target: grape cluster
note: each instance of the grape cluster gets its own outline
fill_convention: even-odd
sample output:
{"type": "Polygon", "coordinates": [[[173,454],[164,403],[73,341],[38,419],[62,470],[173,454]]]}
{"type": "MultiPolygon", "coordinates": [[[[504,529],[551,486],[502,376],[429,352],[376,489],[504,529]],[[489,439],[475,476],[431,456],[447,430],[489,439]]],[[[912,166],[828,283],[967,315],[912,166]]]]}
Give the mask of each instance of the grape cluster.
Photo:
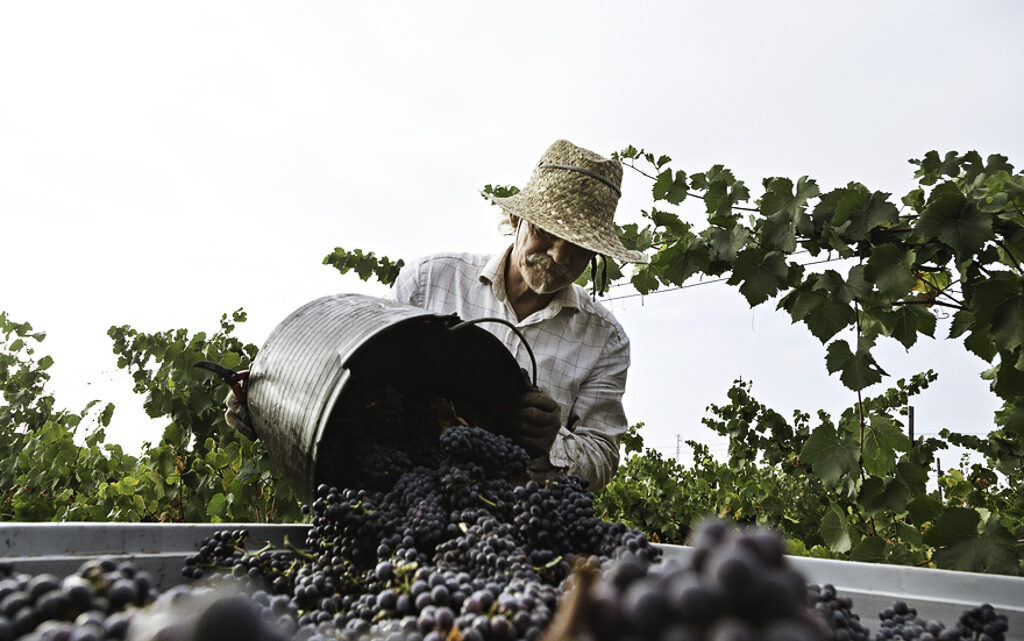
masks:
{"type": "Polygon", "coordinates": [[[830,585],[819,586],[813,584],[808,586],[809,599],[821,619],[831,630],[834,641],[1004,641],[1008,625],[1007,617],[997,613],[991,605],[985,604],[970,609],[961,614],[956,625],[948,627],[938,620],[920,618],[916,609],[903,600],[898,600],[880,612],[878,630],[873,636],[860,622],[860,617],[851,611],[853,601],[848,597],[838,596],[834,587],[830,585]]]}
{"type": "Polygon", "coordinates": [[[958,639],[973,641],[1005,641],[1005,634],[1008,629],[1008,620],[1006,616],[996,612],[990,604],[983,604],[965,611],[961,616],[955,628],[958,639]]]}
{"type": "Polygon", "coordinates": [[[809,584],[808,589],[809,601],[823,621],[833,632],[833,641],[870,641],[872,637],[868,629],[861,623],[859,615],[852,611],[852,598],[838,595],[835,587],[830,584],[823,585],[809,584]]]}
{"type": "Polygon", "coordinates": [[[16,573],[10,565],[0,567],[0,623],[0,641],[6,641],[17,638],[26,641],[39,641],[53,639],[67,639],[71,641],[102,641],[106,639],[124,640],[133,611],[152,602],[156,597],[152,576],[129,563],[106,560],[89,560],[82,564],[76,573],[62,578],[46,573],[35,575],[16,573]]]}
{"type": "Polygon", "coordinates": [[[911,606],[898,602],[881,614],[881,630],[872,638],[852,610],[852,602],[829,586],[810,586],[786,563],[782,538],[771,532],[754,528],[739,530],[721,521],[708,522],[696,530],[688,563],[660,562],[660,552],[641,532],[597,518],[587,484],[574,476],[516,485],[525,471],[526,454],[510,440],[475,427],[455,426],[441,431],[434,454],[401,468],[386,488],[319,486],[305,511],[312,521],[303,547],[273,550],[243,529],[224,529],[203,540],[181,569],[184,578],[203,580],[158,594],[149,575],[129,564],[106,560],[89,561],[70,577],[17,574],[9,564],[0,563],[0,641],[379,641],[617,641],[624,638],[658,641],[1005,641],[1006,619],[987,605],[967,611],[953,627],[919,619],[911,606]]]}
{"type": "Polygon", "coordinates": [[[880,627],[872,641],[889,641],[893,640],[914,641],[954,641],[958,638],[953,630],[946,630],[942,623],[932,620],[925,620],[919,617],[917,611],[902,600],[894,601],[892,606],[879,613],[880,627]]]}
{"type": "Polygon", "coordinates": [[[784,561],[782,537],[763,530],[736,530],[720,520],[702,525],[696,532],[693,553],[688,563],[671,562],[652,565],[633,555],[623,555],[597,579],[583,572],[575,577],[575,600],[558,623],[559,633],[589,641],[611,641],[626,638],[638,638],[654,640],[736,641],[828,641],[828,630],[807,605],[805,580],[784,561]]]}
{"type": "Polygon", "coordinates": [[[245,553],[244,545],[249,533],[245,529],[219,531],[201,541],[198,552],[187,557],[181,572],[183,577],[193,579],[203,578],[206,569],[230,569],[244,557],[245,553]]]}
{"type": "Polygon", "coordinates": [[[320,486],[310,507],[311,527],[304,548],[276,561],[267,551],[244,553],[244,531],[225,531],[203,542],[199,552],[187,562],[185,573],[218,571],[233,580],[254,582],[263,618],[297,636],[324,636],[354,639],[371,635],[422,641],[447,638],[452,632],[477,641],[537,640],[551,619],[571,560],[578,555],[631,555],[645,564],[659,556],[642,533],[602,522],[594,516],[593,497],[579,479],[565,477],[516,487],[514,480],[524,476],[529,457],[509,439],[476,427],[456,426],[444,430],[439,441],[440,458],[434,467],[418,465],[403,472],[388,491],[320,486]],[[290,627],[280,620],[282,616],[292,620],[290,627]]]}

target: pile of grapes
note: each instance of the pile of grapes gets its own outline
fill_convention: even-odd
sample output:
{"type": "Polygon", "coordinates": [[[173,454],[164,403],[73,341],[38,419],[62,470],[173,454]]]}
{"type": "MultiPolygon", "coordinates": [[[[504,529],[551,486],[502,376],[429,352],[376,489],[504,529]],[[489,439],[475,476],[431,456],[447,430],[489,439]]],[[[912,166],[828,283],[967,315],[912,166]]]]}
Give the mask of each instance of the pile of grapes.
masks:
{"type": "Polygon", "coordinates": [[[181,574],[192,581],[160,594],[151,577],[127,563],[92,560],[71,577],[29,576],[0,565],[0,641],[318,641],[322,639],[410,641],[889,641],[1005,641],[1006,619],[985,605],[965,613],[954,626],[921,619],[909,605],[898,602],[882,613],[879,632],[872,636],[852,611],[852,603],[829,586],[811,586],[787,564],[781,537],[757,528],[742,530],[715,520],[696,529],[688,562],[665,561],[641,532],[598,519],[586,484],[573,476],[516,484],[528,467],[527,455],[507,438],[477,428],[458,426],[445,429],[438,438],[442,456],[435,466],[417,466],[403,473],[388,490],[319,487],[308,510],[312,523],[305,542],[280,549],[263,548],[243,529],[219,531],[186,560],[181,574]]]}

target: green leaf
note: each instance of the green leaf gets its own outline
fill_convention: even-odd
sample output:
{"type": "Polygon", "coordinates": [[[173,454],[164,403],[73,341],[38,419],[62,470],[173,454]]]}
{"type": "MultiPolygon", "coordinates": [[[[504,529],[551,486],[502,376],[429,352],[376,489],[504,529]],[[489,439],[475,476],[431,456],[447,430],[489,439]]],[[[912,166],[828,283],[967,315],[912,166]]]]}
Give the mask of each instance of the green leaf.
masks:
{"type": "Polygon", "coordinates": [[[222,516],[227,501],[226,496],[222,493],[216,493],[208,503],[206,509],[206,515],[210,517],[222,516]]]}
{"type": "MultiPolygon", "coordinates": [[[[881,192],[872,193],[864,186],[858,183],[850,183],[848,187],[828,193],[830,203],[834,202],[831,224],[835,227],[841,228],[842,237],[851,240],[864,241],[872,230],[879,227],[896,223],[898,219],[898,209],[887,201],[889,194],[881,192]]],[[[816,216],[820,216],[830,209],[824,209],[820,215],[816,210],[816,216]]]]}
{"type": "Polygon", "coordinates": [[[934,525],[925,533],[924,540],[926,544],[936,547],[948,546],[961,540],[978,538],[978,526],[980,519],[979,513],[975,509],[958,507],[946,507],[935,521],[934,525]]]}
{"type": "Polygon", "coordinates": [[[884,415],[871,415],[870,425],[865,428],[863,447],[864,468],[867,473],[874,476],[883,477],[888,476],[894,469],[898,451],[906,451],[909,446],[909,439],[889,417],[884,415]]]}
{"type": "Polygon", "coordinates": [[[925,241],[936,239],[953,248],[957,255],[961,257],[971,256],[983,247],[986,242],[994,238],[992,216],[979,211],[959,190],[954,183],[948,182],[939,185],[933,189],[928,202],[917,222],[912,238],[925,241]]]}
{"type": "Polygon", "coordinates": [[[916,254],[911,250],[906,250],[894,244],[885,244],[874,247],[868,259],[864,274],[867,280],[875,284],[881,294],[892,299],[897,299],[911,290],[915,285],[917,281],[912,268],[916,254]]]}
{"type": "Polygon", "coordinates": [[[739,291],[743,294],[751,307],[761,304],[776,294],[787,285],[788,267],[782,254],[777,251],[766,252],[759,248],[751,248],[743,249],[737,257],[733,268],[733,272],[727,283],[733,285],[740,283],[739,291]]]}
{"type": "Polygon", "coordinates": [[[911,494],[916,496],[924,494],[929,476],[929,471],[926,465],[910,460],[902,460],[896,464],[895,478],[906,485],[911,494]]]}
{"type": "Polygon", "coordinates": [[[809,436],[802,449],[800,455],[801,460],[811,465],[814,472],[827,486],[834,486],[841,477],[853,474],[858,469],[858,449],[856,443],[841,440],[833,427],[828,423],[822,423],[809,436]]]}
{"type": "Polygon", "coordinates": [[[914,527],[902,521],[896,521],[896,528],[900,538],[907,543],[915,547],[920,547],[923,543],[923,538],[920,529],[914,527]]]}
{"type": "Polygon", "coordinates": [[[877,364],[877,363],[867,350],[858,349],[858,353],[853,353],[845,340],[835,340],[827,348],[826,365],[829,373],[842,372],[840,379],[851,390],[858,391],[881,381],[882,376],[886,374],[877,364]]]}
{"type": "Polygon", "coordinates": [[[850,304],[852,293],[841,276],[832,269],[820,274],[812,274],[807,277],[805,283],[782,298],[777,306],[789,312],[794,321],[804,321],[810,330],[823,344],[838,332],[856,321],[856,313],[850,304]]]}
{"type": "Polygon", "coordinates": [[[183,432],[179,424],[173,421],[168,424],[163,433],[162,440],[167,443],[176,444],[181,444],[183,436],[183,432]]]}
{"type": "Polygon", "coordinates": [[[884,488],[883,479],[872,476],[863,480],[857,499],[867,515],[873,517],[884,508],[883,496],[884,488]]]}
{"type": "Polygon", "coordinates": [[[848,529],[848,522],[846,514],[837,506],[833,505],[828,510],[822,519],[819,534],[831,550],[842,553],[849,551],[852,547],[852,543],[848,529]]]}
{"type": "Polygon", "coordinates": [[[935,551],[933,559],[939,568],[964,571],[1006,574],[1017,576],[1021,574],[1020,556],[1014,536],[999,523],[997,515],[993,514],[987,522],[983,534],[979,537],[976,532],[973,537],[962,537],[951,542],[946,546],[935,551]]]}
{"type": "Polygon", "coordinates": [[[911,495],[910,491],[906,485],[901,480],[890,478],[885,481],[885,486],[883,494],[883,502],[886,508],[895,514],[902,514],[905,510],[911,495]]]}
{"type": "Polygon", "coordinates": [[[654,256],[651,265],[654,269],[659,270],[664,281],[676,285],[682,285],[688,277],[696,273],[706,271],[710,262],[710,255],[705,244],[697,242],[688,246],[676,245],[664,249],[654,256]]]}
{"type": "Polygon", "coordinates": [[[688,188],[686,172],[680,171],[676,171],[674,177],[670,169],[666,169],[659,174],[652,188],[652,194],[655,201],[660,200],[666,200],[672,204],[679,205],[686,197],[688,188]]]}
{"type": "Polygon", "coordinates": [[[883,561],[885,556],[886,544],[884,540],[876,536],[869,536],[862,539],[853,549],[850,555],[850,560],[854,561],[874,563],[879,563],[883,561]]]}
{"type": "Polygon", "coordinates": [[[692,237],[689,233],[691,228],[689,224],[684,222],[675,214],[655,209],[652,209],[650,216],[652,221],[656,227],[664,228],[667,232],[679,239],[685,236],[692,237]]]}
{"type": "Polygon", "coordinates": [[[971,286],[966,291],[968,303],[974,311],[975,325],[981,327],[990,326],[989,334],[994,344],[999,348],[1011,351],[1024,344],[1024,278],[1004,272],[993,274],[990,278],[971,286]]]}
{"type": "Polygon", "coordinates": [[[640,265],[633,272],[630,282],[637,291],[642,294],[647,294],[659,288],[659,283],[652,269],[647,265],[640,265]]]}
{"type": "Polygon", "coordinates": [[[908,349],[916,343],[918,332],[934,338],[937,320],[934,314],[924,306],[918,305],[901,305],[891,312],[880,315],[887,334],[897,340],[908,349]]]}
{"type": "Polygon", "coordinates": [[[710,227],[701,234],[707,240],[710,251],[710,256],[712,260],[729,264],[733,263],[738,253],[748,242],[750,238],[750,233],[748,229],[739,225],[735,225],[730,228],[716,227],[710,227]]]}
{"type": "Polygon", "coordinates": [[[229,351],[222,354],[220,360],[220,365],[228,369],[233,370],[237,369],[241,363],[241,358],[239,354],[235,352],[229,351]]]}
{"type": "Polygon", "coordinates": [[[765,181],[766,192],[760,201],[761,212],[764,217],[759,223],[757,237],[762,248],[779,251],[791,253],[796,247],[796,229],[798,217],[803,211],[808,199],[815,197],[819,194],[816,182],[805,177],[799,179],[794,191],[793,182],[786,178],[772,178],[765,181]]]}
{"type": "Polygon", "coordinates": [[[39,361],[37,366],[39,370],[44,370],[44,371],[52,366],[54,361],[51,357],[47,355],[42,357],[39,361]]]}

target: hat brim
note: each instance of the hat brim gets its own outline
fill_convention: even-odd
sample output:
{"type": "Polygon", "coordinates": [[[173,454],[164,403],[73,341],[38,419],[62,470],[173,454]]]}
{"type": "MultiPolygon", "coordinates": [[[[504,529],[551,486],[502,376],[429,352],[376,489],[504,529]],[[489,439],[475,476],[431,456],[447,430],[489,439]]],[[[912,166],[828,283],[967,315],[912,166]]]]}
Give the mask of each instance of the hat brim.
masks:
{"type": "Polygon", "coordinates": [[[556,208],[538,207],[536,203],[524,202],[521,193],[503,198],[485,194],[488,198],[505,212],[523,219],[560,238],[601,255],[607,256],[621,262],[645,264],[650,262],[650,257],[643,252],[627,249],[622,243],[614,227],[587,225],[587,219],[577,216],[565,215],[556,208]]]}

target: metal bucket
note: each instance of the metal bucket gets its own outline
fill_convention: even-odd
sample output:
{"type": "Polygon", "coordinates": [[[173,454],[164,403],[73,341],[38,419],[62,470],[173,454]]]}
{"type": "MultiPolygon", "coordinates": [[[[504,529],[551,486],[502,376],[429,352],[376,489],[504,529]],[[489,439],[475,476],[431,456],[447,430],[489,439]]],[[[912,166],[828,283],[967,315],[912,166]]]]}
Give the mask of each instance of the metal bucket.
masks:
{"type": "MultiPolygon", "coordinates": [[[[253,429],[299,498],[309,503],[318,484],[334,484],[324,473],[325,437],[337,428],[337,416],[357,392],[391,387],[403,393],[436,394],[472,416],[475,424],[497,432],[528,383],[515,359],[503,343],[484,329],[462,323],[457,316],[440,316],[409,305],[358,294],[340,294],[314,300],[292,313],[273,330],[252,364],[247,385],[248,405],[253,429]]],[[[344,457],[346,453],[333,448],[330,455],[344,457]]]]}

